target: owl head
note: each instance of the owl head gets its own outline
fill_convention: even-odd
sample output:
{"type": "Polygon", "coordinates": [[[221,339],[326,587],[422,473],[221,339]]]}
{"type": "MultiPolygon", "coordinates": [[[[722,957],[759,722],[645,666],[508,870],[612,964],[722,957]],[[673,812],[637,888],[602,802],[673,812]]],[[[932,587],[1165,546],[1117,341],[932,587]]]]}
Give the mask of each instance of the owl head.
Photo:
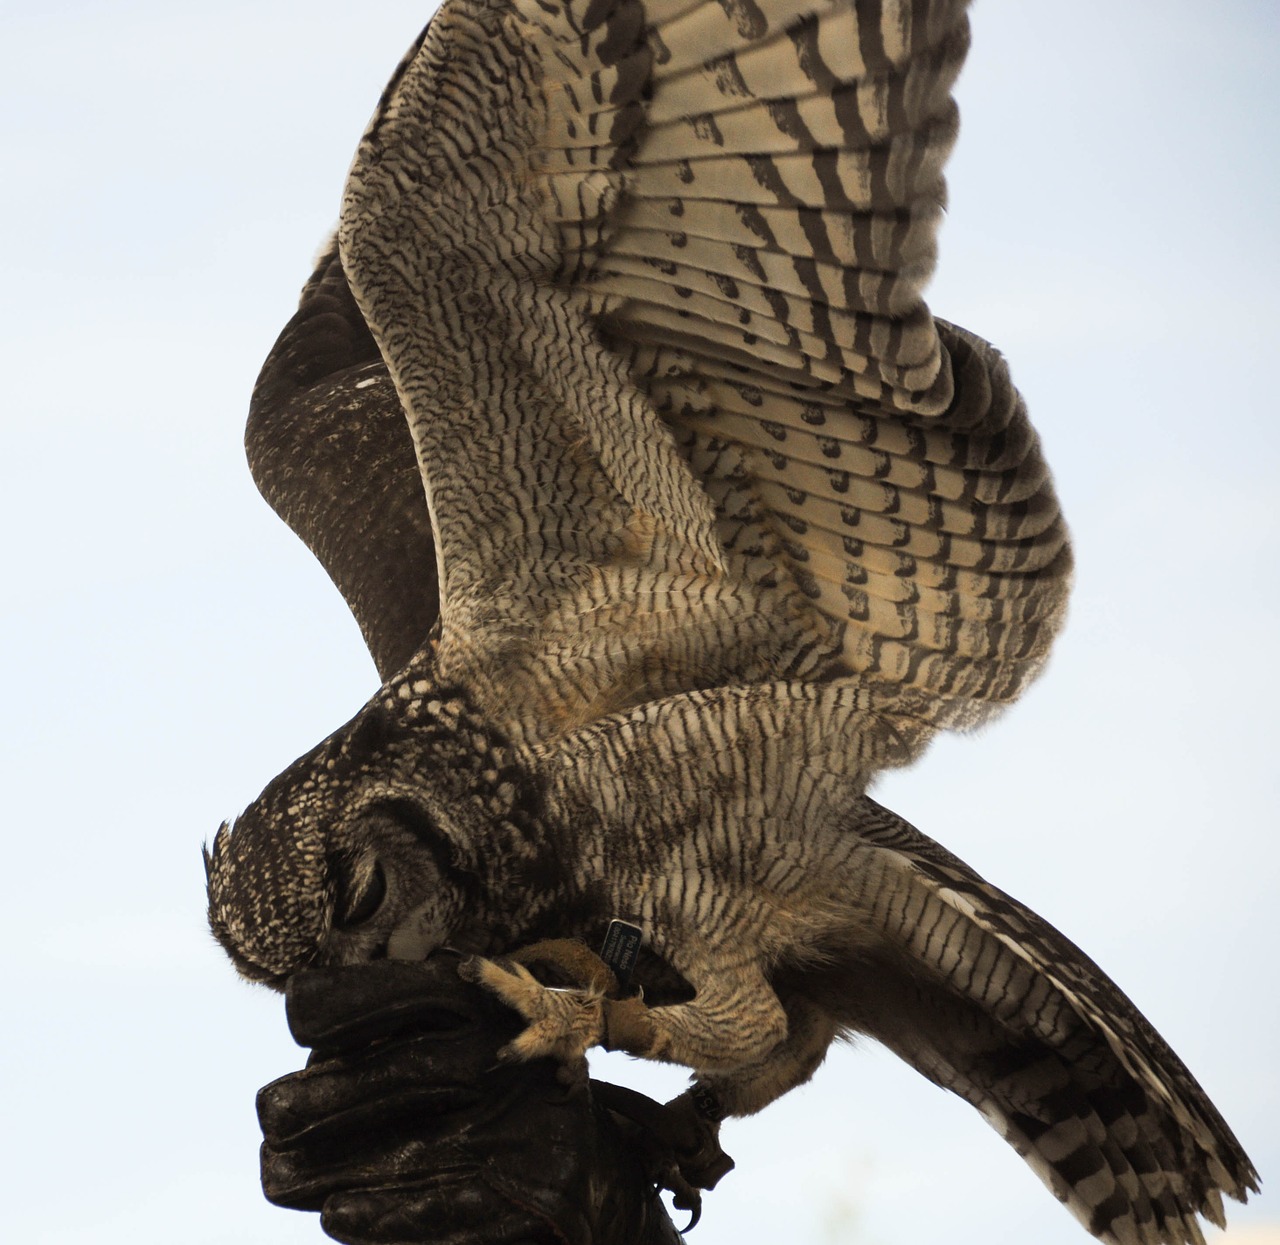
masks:
{"type": "Polygon", "coordinates": [[[518,860],[537,836],[528,834],[533,812],[524,775],[512,763],[503,742],[481,727],[460,696],[444,694],[420,678],[389,683],[356,717],[274,779],[242,814],[220,828],[205,854],[210,928],[243,976],[281,989],[291,974],[306,966],[362,962],[383,957],[418,959],[450,941],[461,926],[476,918],[481,897],[493,893],[493,869],[501,859],[518,860]]]}

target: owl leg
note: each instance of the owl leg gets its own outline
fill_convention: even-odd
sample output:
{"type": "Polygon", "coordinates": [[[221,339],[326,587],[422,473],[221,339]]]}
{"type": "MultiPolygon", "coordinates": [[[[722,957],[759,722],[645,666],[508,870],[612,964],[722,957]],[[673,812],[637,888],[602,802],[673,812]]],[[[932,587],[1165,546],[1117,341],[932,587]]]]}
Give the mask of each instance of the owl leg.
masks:
{"type": "Polygon", "coordinates": [[[525,966],[540,964],[559,970],[571,983],[590,991],[612,996],[618,994],[618,980],[612,969],[581,940],[569,938],[542,940],[510,952],[505,958],[525,966]]]}
{"type": "Polygon", "coordinates": [[[760,1061],[787,1036],[787,1016],[769,983],[753,964],[722,965],[693,982],[697,996],[687,1003],[649,1008],[640,996],[611,1000],[599,989],[562,990],[545,987],[521,963],[473,957],[459,965],[461,976],[484,986],[527,1019],[529,1026],[504,1049],[505,1057],[523,1059],[551,1056],[567,1063],[581,1059],[590,1047],[598,1044],[641,1057],[682,1064],[698,1071],[727,1072],[760,1061]]]}
{"type": "Polygon", "coordinates": [[[787,1016],[776,994],[754,962],[719,964],[706,971],[684,973],[697,992],[691,1001],[648,1009],[639,998],[618,1000],[609,1011],[606,1045],[638,1056],[680,1064],[701,1072],[728,1072],[762,1060],[787,1037],[787,1016]]]}
{"type": "Polygon", "coordinates": [[[707,1118],[754,1114],[793,1088],[809,1080],[822,1062],[840,1027],[827,1011],[806,997],[790,994],[782,999],[787,1021],[787,1036],[764,1059],[725,1073],[699,1075],[695,1086],[670,1105],[674,1106],[685,1098],[707,1118]]]}

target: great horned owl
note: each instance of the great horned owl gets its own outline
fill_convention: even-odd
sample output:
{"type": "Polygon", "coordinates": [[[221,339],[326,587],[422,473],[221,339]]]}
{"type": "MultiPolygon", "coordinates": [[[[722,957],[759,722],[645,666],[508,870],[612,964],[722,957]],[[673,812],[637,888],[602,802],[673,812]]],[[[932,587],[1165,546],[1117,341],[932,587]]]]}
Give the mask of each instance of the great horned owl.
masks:
{"type": "Polygon", "coordinates": [[[247,438],[255,479],[325,565],[355,612],[385,683],[360,714],[283,773],[214,843],[208,858],[211,925],[244,975],[280,986],[300,966],[426,955],[445,944],[485,958],[552,936],[598,942],[611,917],[628,917],[644,930],[643,1001],[546,989],[517,965],[478,958],[469,970],[530,1018],[516,1053],[574,1059],[597,1041],[691,1067],[699,1094],[728,1114],[753,1113],[810,1075],[837,1034],[865,1032],[977,1107],[1095,1235],[1115,1243],[1200,1241],[1197,1213],[1222,1222],[1221,1192],[1242,1199],[1257,1177],[1231,1132],[1180,1061],[1094,963],[1043,921],[865,794],[875,773],[915,758],[938,730],[973,725],[1012,700],[1042,665],[1063,613],[1072,558],[1039,444],[1001,358],[985,341],[931,316],[920,295],[931,268],[968,28],[962,0],[449,0],[398,68],[362,141],[345,193],[341,226],[258,380],[247,438]]]}

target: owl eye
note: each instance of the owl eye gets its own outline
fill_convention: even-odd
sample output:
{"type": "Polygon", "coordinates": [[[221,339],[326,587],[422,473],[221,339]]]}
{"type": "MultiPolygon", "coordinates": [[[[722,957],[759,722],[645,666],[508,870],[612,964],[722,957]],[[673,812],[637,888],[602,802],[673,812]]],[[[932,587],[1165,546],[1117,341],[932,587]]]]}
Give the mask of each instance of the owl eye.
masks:
{"type": "Polygon", "coordinates": [[[341,886],[338,907],[332,922],[337,929],[345,930],[365,923],[375,914],[385,898],[387,890],[385,872],[380,862],[375,862],[364,889],[355,892],[349,878],[346,885],[341,886]]]}

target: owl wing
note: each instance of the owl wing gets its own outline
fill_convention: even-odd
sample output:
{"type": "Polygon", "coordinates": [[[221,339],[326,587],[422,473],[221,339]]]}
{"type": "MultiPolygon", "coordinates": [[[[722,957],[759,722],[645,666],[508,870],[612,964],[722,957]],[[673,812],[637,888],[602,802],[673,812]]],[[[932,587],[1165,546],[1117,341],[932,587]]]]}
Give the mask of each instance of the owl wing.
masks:
{"type": "Polygon", "coordinates": [[[599,0],[586,4],[515,0],[509,5],[446,3],[393,79],[361,146],[348,183],[340,232],[344,267],[408,415],[437,543],[442,602],[437,674],[469,684],[495,719],[525,734],[565,729],[643,699],[729,681],[852,674],[922,728],[964,724],[1014,697],[1042,662],[1064,606],[1070,558],[1061,517],[1033,432],[999,355],[979,339],[932,318],[920,295],[931,266],[956,112],[949,92],[967,47],[965,4],[952,0],[895,4],[805,0],[599,0]]]}
{"type": "Polygon", "coordinates": [[[1091,1232],[1112,1243],[1182,1241],[1203,1243],[1196,1212],[1223,1227],[1222,1192],[1240,1201],[1258,1188],[1258,1175],[1232,1132],[1187,1068],[1121,990],[1081,950],[1031,910],[979,877],[968,865],[885,809],[859,824],[857,833],[868,849],[866,901],[885,940],[853,976],[835,984],[832,996],[845,999],[850,1025],[875,1037],[930,1079],[974,1105],[1091,1232]]]}
{"type": "Polygon", "coordinates": [[[401,669],[422,645],[439,612],[433,539],[420,476],[402,406],[380,353],[351,294],[333,242],[324,253],[302,293],[299,309],[283,330],[254,384],[245,446],[254,480],[266,500],[311,549],[338,587],[355,616],[382,679],[401,669]]]}

